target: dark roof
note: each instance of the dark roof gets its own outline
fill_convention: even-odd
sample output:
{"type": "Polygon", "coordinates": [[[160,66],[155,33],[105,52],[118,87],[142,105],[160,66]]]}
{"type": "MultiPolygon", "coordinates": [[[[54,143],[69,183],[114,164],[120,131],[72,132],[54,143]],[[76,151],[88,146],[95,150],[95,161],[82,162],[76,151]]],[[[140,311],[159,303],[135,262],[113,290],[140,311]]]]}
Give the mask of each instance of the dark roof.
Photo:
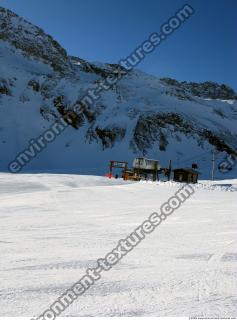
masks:
{"type": "Polygon", "coordinates": [[[189,168],[176,168],[178,169],[173,169],[173,171],[187,172],[195,174],[197,174],[201,173],[193,169],[189,168]]]}

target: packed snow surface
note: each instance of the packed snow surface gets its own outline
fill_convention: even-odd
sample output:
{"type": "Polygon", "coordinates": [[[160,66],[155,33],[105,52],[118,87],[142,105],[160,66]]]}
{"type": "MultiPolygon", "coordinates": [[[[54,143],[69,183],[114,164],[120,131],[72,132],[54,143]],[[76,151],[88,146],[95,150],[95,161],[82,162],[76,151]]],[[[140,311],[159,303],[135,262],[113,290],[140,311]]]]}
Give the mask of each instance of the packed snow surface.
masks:
{"type": "MultiPolygon", "coordinates": [[[[0,316],[38,316],[61,294],[84,275],[87,268],[93,266],[98,258],[103,257],[115,247],[120,239],[126,237],[154,211],[159,211],[160,206],[180,188],[180,184],[172,182],[125,182],[119,179],[110,180],[104,177],[55,174],[24,174],[12,175],[3,172],[0,176],[0,250],[1,254],[0,267],[1,288],[0,293],[0,316]]],[[[236,316],[237,312],[237,206],[236,202],[237,180],[224,180],[220,181],[202,181],[195,186],[195,193],[150,235],[108,272],[102,272],[102,278],[66,310],[62,315],[79,316],[210,316],[214,317],[236,316]]]]}

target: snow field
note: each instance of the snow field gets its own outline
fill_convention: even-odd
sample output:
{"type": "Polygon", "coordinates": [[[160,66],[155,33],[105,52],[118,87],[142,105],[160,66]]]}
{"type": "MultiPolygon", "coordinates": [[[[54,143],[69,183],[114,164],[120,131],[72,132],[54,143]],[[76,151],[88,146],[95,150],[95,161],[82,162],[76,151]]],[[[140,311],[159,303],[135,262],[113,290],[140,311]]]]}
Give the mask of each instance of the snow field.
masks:
{"type": "MultiPolygon", "coordinates": [[[[161,205],[177,192],[180,185],[172,182],[166,183],[128,183],[121,180],[110,180],[103,177],[49,174],[22,174],[12,175],[2,173],[0,177],[0,231],[1,235],[0,244],[1,257],[0,266],[1,287],[0,292],[0,304],[1,316],[36,316],[43,312],[61,294],[82,276],[87,268],[94,266],[98,258],[103,257],[115,247],[119,239],[126,237],[154,211],[158,211],[161,205]]],[[[138,246],[109,271],[102,273],[102,278],[62,314],[74,316],[236,316],[237,305],[237,274],[236,193],[237,179],[225,181],[203,181],[195,187],[195,194],[189,199],[138,246]]]]}

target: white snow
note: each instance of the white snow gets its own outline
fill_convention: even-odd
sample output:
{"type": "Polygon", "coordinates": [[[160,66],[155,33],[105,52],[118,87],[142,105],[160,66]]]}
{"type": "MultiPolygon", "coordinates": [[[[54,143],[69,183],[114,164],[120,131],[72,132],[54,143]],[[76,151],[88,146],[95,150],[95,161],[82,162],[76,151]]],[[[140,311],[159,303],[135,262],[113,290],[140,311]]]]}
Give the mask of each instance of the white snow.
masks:
{"type": "MultiPolygon", "coordinates": [[[[236,145],[237,126],[236,128],[237,101],[210,100],[193,97],[191,101],[179,99],[174,95],[172,87],[164,85],[160,80],[141,71],[135,70],[130,74],[117,83],[116,90],[102,91],[100,100],[94,105],[103,109],[97,116],[94,126],[102,128],[118,126],[126,130],[126,134],[122,141],[117,141],[113,147],[103,150],[100,142],[95,140],[89,141],[87,134],[91,124],[85,123],[79,130],[69,127],[40,153],[23,168],[23,172],[64,171],[68,173],[79,169],[81,174],[105,174],[110,159],[132,162],[135,157],[143,155],[141,151],[132,151],[130,144],[139,115],[144,114],[151,115],[157,112],[170,112],[177,113],[199,126],[225,136],[225,141],[232,147],[236,145]]],[[[40,60],[27,57],[11,45],[1,40],[0,45],[0,62],[1,78],[13,81],[11,88],[12,96],[0,95],[0,130],[1,134],[0,145],[1,150],[0,171],[8,172],[8,163],[13,161],[18,154],[27,148],[31,139],[35,139],[42,135],[55,121],[53,117],[48,121],[43,118],[40,112],[41,107],[47,108],[54,113],[55,109],[52,102],[53,98],[62,95],[67,97],[68,102],[71,106],[84,95],[88,88],[96,87],[96,81],[102,80],[97,74],[84,72],[79,65],[75,76],[61,78],[54,72],[51,67],[40,60]],[[35,92],[28,86],[28,82],[35,78],[41,86],[49,87],[49,93],[50,97],[46,99],[40,92],[35,92]],[[47,76],[53,76],[53,81],[47,76]]],[[[202,145],[197,141],[197,137],[188,137],[180,132],[173,132],[172,128],[162,130],[169,142],[165,152],[159,150],[158,140],[148,151],[147,157],[160,160],[162,167],[167,167],[170,159],[172,159],[174,168],[183,165],[191,167],[192,162],[197,162],[203,178],[208,179],[211,171],[213,146],[206,142],[202,145]]],[[[216,168],[226,155],[219,153],[216,157],[216,168]]],[[[228,178],[237,178],[237,167],[228,173],[228,178]]],[[[223,180],[223,175],[216,170],[216,177],[223,180]]]]}
{"type": "MultiPolygon", "coordinates": [[[[61,294],[83,275],[88,266],[93,266],[98,257],[103,257],[116,246],[119,239],[124,238],[164,202],[177,191],[180,185],[172,182],[162,183],[135,183],[101,177],[55,174],[14,174],[0,173],[0,250],[1,254],[0,267],[1,288],[0,293],[0,316],[37,316],[47,308],[61,294]]],[[[226,317],[236,316],[237,306],[237,233],[236,196],[237,180],[202,181],[195,186],[195,194],[189,199],[138,246],[109,271],[102,273],[102,278],[70,307],[62,315],[79,316],[186,316],[226,317]]]]}

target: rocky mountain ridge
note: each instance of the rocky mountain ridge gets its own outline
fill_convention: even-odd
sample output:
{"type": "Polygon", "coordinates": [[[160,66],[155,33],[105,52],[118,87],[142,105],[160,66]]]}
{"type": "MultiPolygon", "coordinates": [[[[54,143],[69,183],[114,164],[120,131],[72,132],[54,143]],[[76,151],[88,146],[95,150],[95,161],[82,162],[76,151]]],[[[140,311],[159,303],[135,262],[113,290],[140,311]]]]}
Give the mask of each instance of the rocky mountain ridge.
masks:
{"type": "Polygon", "coordinates": [[[64,133],[25,168],[31,170],[55,170],[83,169],[85,173],[103,173],[106,169],[107,161],[112,157],[131,161],[133,157],[143,155],[159,159],[165,163],[171,158],[176,166],[186,163],[187,156],[194,155],[187,165],[196,160],[205,173],[210,164],[211,151],[215,150],[220,158],[227,154],[236,154],[237,132],[236,126],[237,118],[237,95],[230,87],[212,82],[196,83],[181,82],[168,78],[158,79],[138,70],[133,70],[125,75],[117,83],[101,93],[101,97],[92,105],[82,105],[81,100],[86,91],[95,86],[109,75],[116,75],[120,66],[113,64],[92,63],[78,57],[72,57],[54,39],[39,28],[7,9],[0,8],[0,53],[1,67],[0,80],[0,147],[3,153],[0,169],[5,171],[9,161],[28,145],[29,140],[40,135],[51,124],[62,117],[71,126],[64,133]],[[205,157],[198,158],[203,153],[205,157]],[[61,157],[54,157],[57,153],[61,157]]]}

